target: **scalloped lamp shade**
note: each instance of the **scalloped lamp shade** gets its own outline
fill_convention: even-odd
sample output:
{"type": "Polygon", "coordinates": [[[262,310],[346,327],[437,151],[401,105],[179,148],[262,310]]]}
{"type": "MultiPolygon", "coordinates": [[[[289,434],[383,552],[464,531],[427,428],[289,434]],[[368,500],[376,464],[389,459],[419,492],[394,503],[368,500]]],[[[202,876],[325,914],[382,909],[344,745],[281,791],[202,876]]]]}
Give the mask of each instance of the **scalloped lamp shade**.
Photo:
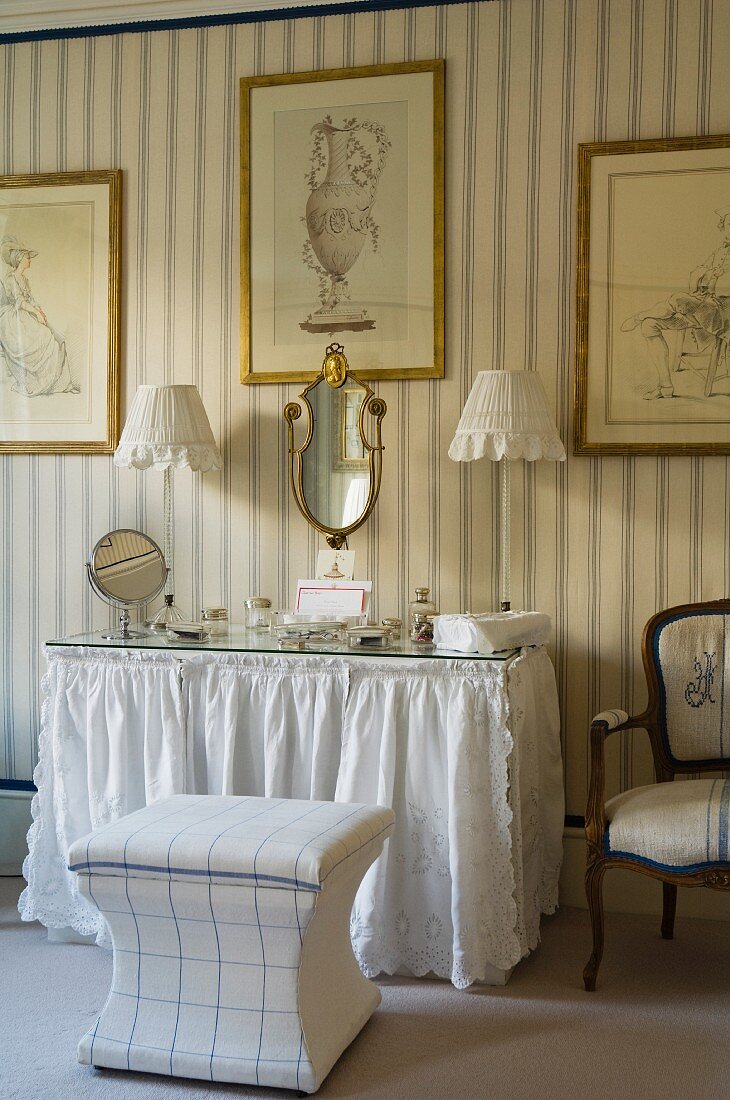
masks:
{"type": "Polygon", "coordinates": [[[541,378],[536,372],[521,370],[512,371],[492,370],[477,373],[448,452],[453,461],[471,461],[485,456],[492,460],[524,458],[529,461],[544,459],[563,461],[567,455],[550,411],[541,378]]]}
{"type": "Polygon", "coordinates": [[[222,459],[199,393],[195,385],[141,385],[135,395],[114,458],[114,465],[142,469],[188,468],[201,472],[222,468],[222,459]]]}

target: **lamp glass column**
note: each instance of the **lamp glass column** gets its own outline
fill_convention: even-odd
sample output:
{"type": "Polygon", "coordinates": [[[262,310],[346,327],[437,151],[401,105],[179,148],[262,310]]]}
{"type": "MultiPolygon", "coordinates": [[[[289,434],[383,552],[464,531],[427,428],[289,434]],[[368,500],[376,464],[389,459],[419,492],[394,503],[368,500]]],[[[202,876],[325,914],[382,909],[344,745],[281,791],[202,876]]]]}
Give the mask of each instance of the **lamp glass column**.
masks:
{"type": "Polygon", "coordinates": [[[533,371],[482,371],[477,374],[463,410],[448,452],[453,461],[471,461],[484,457],[500,462],[501,476],[501,610],[510,611],[510,462],[519,458],[532,461],[542,458],[557,461],[565,461],[565,450],[549,407],[540,375],[533,371]]]}

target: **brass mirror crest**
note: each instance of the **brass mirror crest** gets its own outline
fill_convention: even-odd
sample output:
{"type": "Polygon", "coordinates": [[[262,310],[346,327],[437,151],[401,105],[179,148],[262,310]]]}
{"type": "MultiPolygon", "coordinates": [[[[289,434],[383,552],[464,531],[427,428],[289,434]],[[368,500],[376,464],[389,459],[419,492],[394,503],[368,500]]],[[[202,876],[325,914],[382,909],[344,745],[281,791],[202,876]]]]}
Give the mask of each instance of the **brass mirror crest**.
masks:
{"type": "Polygon", "coordinates": [[[286,403],[283,414],[288,426],[288,448],[290,459],[290,478],[293,494],[299,510],[310,525],[325,536],[328,546],[339,550],[347,541],[347,537],[365,523],[373,511],[380,489],[382,470],[381,422],[387,411],[386,403],[364,382],[350,370],[343,346],[335,342],[326,348],[320,375],[302,391],[298,398],[307,406],[308,420],[306,439],[298,449],[294,443],[294,423],[302,414],[302,405],[297,401],[286,403]],[[365,508],[353,523],[343,528],[328,527],[315,518],[306,501],[303,483],[303,457],[313,438],[315,419],[313,407],[307,395],[322,382],[339,391],[349,378],[365,390],[359,413],[358,426],[361,443],[366,452],[370,485],[365,508]],[[375,442],[371,444],[365,434],[365,411],[374,417],[375,442]]]}

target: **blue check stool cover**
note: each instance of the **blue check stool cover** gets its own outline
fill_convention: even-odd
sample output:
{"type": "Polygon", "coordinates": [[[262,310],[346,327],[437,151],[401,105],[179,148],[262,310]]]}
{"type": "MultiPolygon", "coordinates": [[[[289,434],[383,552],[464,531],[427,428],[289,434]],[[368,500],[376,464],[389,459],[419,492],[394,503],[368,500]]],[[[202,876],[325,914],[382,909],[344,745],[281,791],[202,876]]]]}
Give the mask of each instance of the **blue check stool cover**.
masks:
{"type": "Polygon", "coordinates": [[[379,854],[394,824],[394,813],[385,807],[326,802],[223,796],[175,796],[128,815],[76,841],[69,850],[69,868],[78,874],[81,893],[102,912],[110,927],[114,953],[113,985],[99,1019],[79,1043],[78,1058],[84,1064],[209,1080],[314,1091],[381,1001],[378,989],[360,973],[350,945],[349,919],[354,897],[365,872],[379,854]]]}

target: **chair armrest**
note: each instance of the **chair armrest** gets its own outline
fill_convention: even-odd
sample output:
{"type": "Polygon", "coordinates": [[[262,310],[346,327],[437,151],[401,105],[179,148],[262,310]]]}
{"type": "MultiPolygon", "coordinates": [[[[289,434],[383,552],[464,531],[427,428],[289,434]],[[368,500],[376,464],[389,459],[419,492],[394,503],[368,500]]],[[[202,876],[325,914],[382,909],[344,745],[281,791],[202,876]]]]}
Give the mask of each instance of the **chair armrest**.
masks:
{"type": "Polygon", "coordinates": [[[601,712],[593,718],[591,727],[598,725],[603,728],[603,737],[607,736],[613,732],[636,727],[645,716],[632,717],[625,711],[618,709],[613,709],[601,712]]]}
{"type": "Polygon", "coordinates": [[[648,728],[652,723],[650,715],[646,712],[640,715],[632,716],[619,708],[601,712],[593,718],[590,731],[590,747],[591,751],[590,776],[585,826],[590,858],[599,858],[603,850],[603,839],[606,825],[605,814],[605,774],[604,741],[610,734],[634,728],[648,728]]]}

